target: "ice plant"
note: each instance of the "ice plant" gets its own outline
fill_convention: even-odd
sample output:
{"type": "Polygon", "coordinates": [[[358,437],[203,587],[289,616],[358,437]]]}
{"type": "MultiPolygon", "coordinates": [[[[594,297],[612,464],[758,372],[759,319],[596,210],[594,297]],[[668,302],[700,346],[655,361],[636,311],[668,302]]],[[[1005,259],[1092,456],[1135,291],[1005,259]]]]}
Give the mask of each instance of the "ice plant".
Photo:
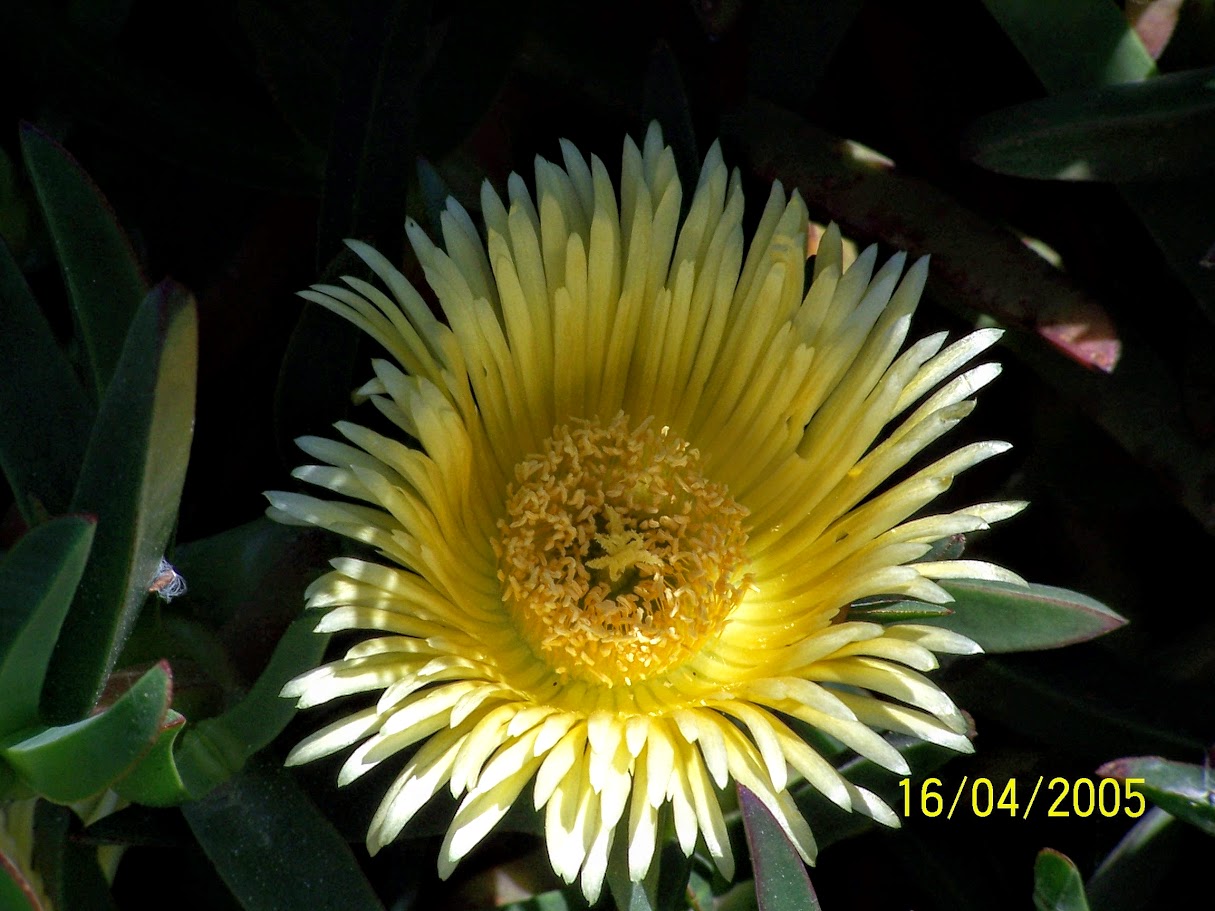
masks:
{"type": "Polygon", "coordinates": [[[272,516],[331,529],[375,547],[384,560],[340,559],[308,592],[322,629],[375,631],[341,658],[294,679],[284,691],[305,707],[357,692],[378,691],[377,701],[306,738],[288,758],[300,764],[358,744],[339,773],[343,785],[414,747],[371,822],[367,843],[373,852],[394,840],[421,806],[444,787],[460,800],[438,860],[445,877],[521,798],[541,809],[552,868],[594,900],[601,890],[613,838],[627,837],[628,874],[640,881],[652,866],[661,814],[668,813],[685,854],[702,841],[725,877],[734,868],[718,793],[736,780],[764,802],[808,861],[816,846],[786,787],[799,775],[837,804],[895,826],[898,819],[876,796],[844,779],[788,722],[797,718],[896,773],[908,773],[905,760],[878,731],[897,731],[970,752],[963,715],[923,673],[936,667],[935,653],[978,652],[974,642],[936,627],[850,621],[846,607],[880,593],[943,603],[950,598],[935,579],[1017,577],[985,562],[925,559],[935,542],[1012,514],[1018,504],[989,504],[913,519],[959,472],[1007,448],[997,441],[968,445],[913,473],[904,466],[972,409],[971,395],[999,372],[992,363],[957,372],[997,340],[997,331],[981,330],[947,346],[942,332],[901,350],[928,268],[896,254],[876,271],[872,247],[844,272],[838,230],[828,230],[806,289],[807,211],[799,197],[774,186],[750,247],[744,244],[741,180],[711,148],[686,217],[672,153],[652,126],[642,150],[625,140],[619,200],[604,164],[562,143],[564,167],[538,159],[535,198],[516,174],[504,203],[487,184],[480,196],[486,239],[454,199],[442,215],[442,250],[410,221],[407,235],[445,318],[439,320],[400,272],[367,244],[348,242],[388,291],[354,277],[303,294],[360,325],[389,352],[360,392],[401,430],[393,438],[347,422],[336,426],[347,443],[304,437],[300,446],[318,462],[295,473],[343,499],[271,492],[272,516]]]}
{"type": "MultiPolygon", "coordinates": [[[[37,849],[35,816],[38,804],[37,797],[10,801],[0,801],[0,878],[7,877],[10,881],[11,889],[0,888],[0,896],[16,902],[18,892],[26,904],[12,906],[41,911],[53,911],[54,906],[36,866],[37,849]]],[[[69,806],[86,826],[121,808],[126,802],[112,791],[105,791],[69,806]]],[[[97,863],[106,881],[112,881],[125,847],[117,845],[103,845],[97,849],[97,863]]],[[[4,908],[10,907],[0,902],[4,908]]]]}

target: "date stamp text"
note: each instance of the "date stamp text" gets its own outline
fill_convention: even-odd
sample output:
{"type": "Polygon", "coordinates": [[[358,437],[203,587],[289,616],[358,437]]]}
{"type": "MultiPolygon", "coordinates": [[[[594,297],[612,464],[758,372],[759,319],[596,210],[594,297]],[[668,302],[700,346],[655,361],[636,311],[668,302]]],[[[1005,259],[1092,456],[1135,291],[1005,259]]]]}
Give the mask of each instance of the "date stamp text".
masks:
{"type": "Polygon", "coordinates": [[[1005,816],[1027,820],[1035,812],[1051,818],[1125,817],[1138,818],[1146,811],[1146,801],[1138,786],[1145,782],[1142,778],[1113,779],[1069,778],[1038,776],[1036,781],[1011,778],[1004,782],[993,782],[990,778],[964,776],[954,789],[949,787],[939,778],[930,777],[917,782],[909,778],[900,779],[899,786],[902,797],[902,814],[906,819],[914,816],[954,818],[955,813],[966,813],[978,818],[1005,816]]]}

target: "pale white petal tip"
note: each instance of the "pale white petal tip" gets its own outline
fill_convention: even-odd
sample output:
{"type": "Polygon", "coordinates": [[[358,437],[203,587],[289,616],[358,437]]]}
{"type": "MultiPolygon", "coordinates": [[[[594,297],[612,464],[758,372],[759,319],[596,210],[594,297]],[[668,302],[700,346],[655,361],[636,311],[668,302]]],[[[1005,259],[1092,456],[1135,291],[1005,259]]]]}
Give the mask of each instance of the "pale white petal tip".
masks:
{"type": "Polygon", "coordinates": [[[283,763],[285,767],[292,767],[304,764],[308,760],[300,757],[300,749],[297,747],[289,752],[283,763]]]}
{"type": "Polygon", "coordinates": [[[279,693],[279,698],[291,698],[296,699],[303,695],[304,689],[304,682],[301,676],[286,682],[279,693]]]}

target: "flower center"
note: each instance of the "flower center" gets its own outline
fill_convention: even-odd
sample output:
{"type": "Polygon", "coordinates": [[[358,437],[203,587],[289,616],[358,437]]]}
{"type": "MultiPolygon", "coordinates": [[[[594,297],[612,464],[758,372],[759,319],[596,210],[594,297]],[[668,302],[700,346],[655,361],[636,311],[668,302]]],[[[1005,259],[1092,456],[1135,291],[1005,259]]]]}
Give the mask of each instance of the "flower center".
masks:
{"type": "Polygon", "coordinates": [[[699,452],[648,418],[633,430],[622,413],[605,426],[597,420],[581,420],[556,428],[539,453],[527,457],[516,468],[516,483],[509,487],[505,518],[498,522],[499,537],[494,543],[504,601],[529,646],[559,674],[614,686],[651,678],[680,663],[719,632],[750,584],[743,526],[747,510],[732,499],[724,485],[706,479],[699,470],[699,452]]]}

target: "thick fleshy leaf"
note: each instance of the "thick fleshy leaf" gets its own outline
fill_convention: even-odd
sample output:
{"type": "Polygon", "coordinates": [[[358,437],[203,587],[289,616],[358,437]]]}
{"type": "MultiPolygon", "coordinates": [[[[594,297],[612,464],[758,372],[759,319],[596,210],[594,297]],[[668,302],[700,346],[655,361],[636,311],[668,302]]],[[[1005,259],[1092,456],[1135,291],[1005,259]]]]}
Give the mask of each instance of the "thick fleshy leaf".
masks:
{"type": "Polygon", "coordinates": [[[1078,362],[1108,372],[1116,367],[1122,350],[1117,331],[1105,310],[1061,272],[1031,250],[1010,230],[972,211],[934,185],[902,173],[871,150],[825,132],[790,111],[753,99],[723,117],[722,134],[744,148],[754,170],[799,189],[812,211],[823,211],[849,234],[885,242],[916,255],[932,254],[930,293],[952,307],[989,314],[1003,324],[1028,328],[1078,362]]]}
{"type": "Polygon", "coordinates": [[[1086,898],[1082,879],[1076,867],[1067,856],[1048,848],[1040,852],[1035,862],[1033,899],[1036,911],[1088,911],[1089,906],[1086,898]]]}
{"type": "Polygon", "coordinates": [[[247,911],[277,911],[284,908],[306,908],[312,911],[382,911],[382,906],[357,864],[349,846],[283,769],[271,764],[254,764],[201,800],[184,805],[183,812],[194,835],[228,887],[247,911]]]}
{"type": "MultiPolygon", "coordinates": [[[[205,43],[173,35],[172,57],[149,55],[101,40],[90,29],[65,27],[61,10],[41,3],[6,4],[10,53],[31,85],[39,86],[39,97],[54,96],[56,109],[73,120],[94,125],[138,149],[140,153],[244,185],[284,191],[315,191],[323,165],[323,154],[299,140],[273,115],[257,86],[235,74],[204,81],[180,77],[179,70],[207,65],[229,68],[232,60],[222,52],[203,58],[195,51],[205,43]]],[[[197,23],[203,35],[210,23],[205,17],[197,23]]],[[[161,31],[159,41],[171,40],[161,31]]]]}
{"type": "MultiPolygon", "coordinates": [[[[696,187],[701,163],[701,155],[697,144],[688,100],[677,60],[669,46],[663,43],[652,53],[645,79],[642,112],[642,122],[657,121],[662,128],[664,140],[672,150],[681,184],[685,187],[696,187]]],[[[685,214],[691,203],[692,194],[686,193],[682,203],[685,214]]]]}
{"type": "Polygon", "coordinates": [[[4,696],[0,703],[0,736],[37,723],[40,698],[48,663],[64,618],[71,603],[87,559],[95,525],[91,517],[69,516],[55,519],[30,531],[18,541],[0,565],[0,691],[4,696]]]}
{"type": "Polygon", "coordinates": [[[1141,793],[1150,801],[1172,815],[1187,822],[1210,834],[1215,836],[1215,771],[1211,767],[1170,761],[1158,756],[1122,758],[1105,764],[1097,770],[1097,775],[1125,780],[1132,789],[1141,793]]]}
{"type": "Polygon", "coordinates": [[[341,47],[332,39],[347,32],[349,25],[338,5],[312,0],[292,0],[288,2],[261,2],[257,0],[241,0],[236,9],[240,25],[257,58],[260,76],[266,82],[279,113],[294,131],[316,148],[323,149],[328,145],[336,104],[341,61],[341,47]]]}
{"type": "Polygon", "coordinates": [[[949,629],[967,636],[980,644],[989,653],[1051,649],[1079,643],[1110,632],[1126,624],[1125,619],[1101,603],[1078,592],[1042,585],[1019,586],[1007,583],[972,580],[953,580],[940,583],[956,600],[948,605],[952,612],[948,617],[924,618],[920,622],[949,629]]]}
{"type": "Polygon", "coordinates": [[[170,709],[166,715],[161,730],[152,745],[130,772],[117,782],[115,789],[120,795],[134,802],[149,806],[171,806],[190,798],[179,774],[174,757],[174,746],[186,723],[184,716],[170,709]]]}
{"type": "MultiPolygon", "coordinates": [[[[752,45],[764,51],[749,55],[747,81],[752,91],[776,103],[798,110],[808,105],[837,48],[853,24],[863,4],[860,0],[816,0],[813,16],[807,14],[802,0],[766,0],[747,9],[752,45]]],[[[721,9],[729,4],[709,4],[702,8],[721,9]]]]}
{"type": "Polygon", "coordinates": [[[109,891],[107,881],[99,863],[97,850],[94,846],[77,842],[73,830],[78,823],[70,808],[40,801],[36,809],[35,826],[38,836],[38,847],[34,862],[53,907],[59,911],[118,911],[109,891]]]}
{"type": "MultiPolygon", "coordinates": [[[[1072,0],[1066,4],[1049,0],[984,0],[985,4],[1050,93],[1140,81],[1156,75],[1155,62],[1116,5],[1105,0],[1072,0]]],[[[1215,320],[1215,272],[1199,265],[1203,252],[1210,243],[1210,212],[1215,202],[1215,187],[1205,175],[1191,179],[1154,183],[1129,184],[1121,188],[1123,198],[1144,224],[1173,270],[1202,307],[1209,318],[1215,320]]]]}
{"type": "Polygon", "coordinates": [[[92,406],[38,306],[7,245],[0,238],[0,415],[0,462],[26,524],[34,525],[48,514],[55,515],[67,511],[82,462],[93,415],[92,406]]]}
{"type": "Polygon", "coordinates": [[[370,239],[381,249],[399,249],[404,236],[402,215],[416,152],[417,89],[426,65],[425,41],[429,24],[421,4],[404,0],[376,0],[357,7],[350,33],[327,160],[318,237],[318,265],[322,266],[342,251],[342,240],[347,237],[370,239]]]}
{"type": "Polygon", "coordinates": [[[152,668],[107,710],[74,724],[44,729],[0,750],[0,756],[12,766],[23,782],[43,796],[60,803],[77,801],[96,794],[111,786],[130,770],[160,735],[171,700],[171,672],[166,662],[152,668]]]}
{"type": "Polygon", "coordinates": [[[1182,176],[1205,170],[1210,166],[1210,150],[1215,144],[1215,70],[1205,69],[1165,75],[1139,83],[1111,86],[1080,92],[1069,92],[996,111],[973,123],[964,140],[964,152],[978,164],[990,170],[1021,177],[1047,179],[1121,181],[1182,176]]]}
{"type": "Polygon", "coordinates": [[[1201,750],[1210,734],[1205,720],[1211,718],[1213,697],[1209,687],[1184,687],[1159,675],[1141,662],[1132,664],[1100,650],[1081,646],[1086,651],[1059,661],[1059,656],[1035,653],[988,658],[954,666],[947,687],[952,698],[967,709],[1048,744],[1094,762],[1124,751],[1182,753],[1201,750]]]}
{"type": "Polygon", "coordinates": [[[585,907],[585,901],[575,888],[560,890],[553,890],[537,894],[528,899],[500,906],[499,911],[578,911],[585,907]]]}
{"type": "Polygon", "coordinates": [[[18,867],[14,860],[5,855],[0,848],[0,907],[12,911],[43,911],[32,886],[18,867]]]}
{"type": "Polygon", "coordinates": [[[295,713],[295,703],[279,695],[287,681],[317,664],[323,654],[329,637],[315,633],[315,618],[306,616],[298,618],[282,637],[268,665],[246,696],[231,709],[215,718],[205,720],[186,732],[176,758],[184,788],[191,796],[200,796],[235,775],[253,755],[271,742],[283,729],[295,713]]]}
{"type": "Polygon", "coordinates": [[[235,647],[271,623],[284,627],[299,614],[305,588],[323,572],[328,560],[336,554],[337,537],[319,529],[283,525],[263,517],[208,537],[177,546],[173,561],[189,582],[191,599],[180,602],[185,611],[193,604],[205,605],[198,618],[213,626],[223,626],[224,641],[235,647]]]}
{"type": "Polygon", "coordinates": [[[820,906],[812,886],[804,863],[768,808],[745,787],[738,784],[737,788],[755,880],[759,911],[817,911],[820,906]]]}
{"type": "Polygon", "coordinates": [[[534,0],[506,3],[495,0],[467,0],[458,6],[439,7],[442,16],[430,32],[423,56],[427,65],[423,86],[417,100],[419,111],[418,138],[420,151],[436,160],[448,154],[475,129],[502,90],[516,56],[518,46],[530,23],[534,0]]]}
{"type": "Polygon", "coordinates": [[[1065,4],[1052,0],[983,0],[985,6],[1009,38],[1026,58],[1043,84],[1053,93],[1072,89],[1138,81],[1155,72],[1155,63],[1115,5],[1104,0],[1073,0],[1065,4]]]}
{"type": "Polygon", "coordinates": [[[314,633],[315,619],[300,616],[282,636],[266,668],[243,699],[226,712],[185,729],[185,718],[171,711],[156,743],[117,787],[118,792],[132,800],[151,806],[172,806],[200,797],[237,774],[251,757],[270,743],[283,729],[295,713],[294,703],[279,696],[286,682],[319,662],[330,637],[314,633]]]}
{"type": "Polygon", "coordinates": [[[96,541],[76,599],[66,619],[54,653],[42,707],[48,722],[66,723],[86,716],[97,700],[156,573],[177,514],[193,430],[197,353],[197,324],[193,299],[186,290],[166,279],[146,297],[133,321],[114,375],[99,410],[72,505],[74,510],[98,516],[96,541]]]}
{"type": "MultiPolygon", "coordinates": [[[[328,434],[334,422],[346,417],[351,406],[350,391],[357,385],[356,369],[365,370],[366,361],[359,357],[360,331],[348,321],[316,304],[307,302],[292,332],[281,364],[275,396],[274,418],[276,442],[284,464],[294,464],[299,453],[294,440],[305,435],[328,434]]],[[[348,252],[338,256],[326,271],[328,275],[358,273],[348,252]]]]}
{"type": "MultiPolygon", "coordinates": [[[[1086,885],[1086,891],[1092,905],[1102,911],[1136,911],[1151,906],[1166,880],[1177,875],[1171,866],[1178,858],[1180,847],[1186,832],[1193,832],[1164,810],[1153,806],[1144,814],[1105,858],[1086,885]]],[[[1203,876],[1199,871],[1192,871],[1195,878],[1203,876]]],[[[1204,837],[1194,832],[1196,838],[1204,837]]]]}
{"type": "Polygon", "coordinates": [[[147,283],[140,271],[133,249],[104,196],[76,162],[59,144],[33,126],[25,124],[20,131],[24,158],[56,250],[91,371],[94,395],[100,400],[116,369],[128,328],[147,291],[147,283]]]}

